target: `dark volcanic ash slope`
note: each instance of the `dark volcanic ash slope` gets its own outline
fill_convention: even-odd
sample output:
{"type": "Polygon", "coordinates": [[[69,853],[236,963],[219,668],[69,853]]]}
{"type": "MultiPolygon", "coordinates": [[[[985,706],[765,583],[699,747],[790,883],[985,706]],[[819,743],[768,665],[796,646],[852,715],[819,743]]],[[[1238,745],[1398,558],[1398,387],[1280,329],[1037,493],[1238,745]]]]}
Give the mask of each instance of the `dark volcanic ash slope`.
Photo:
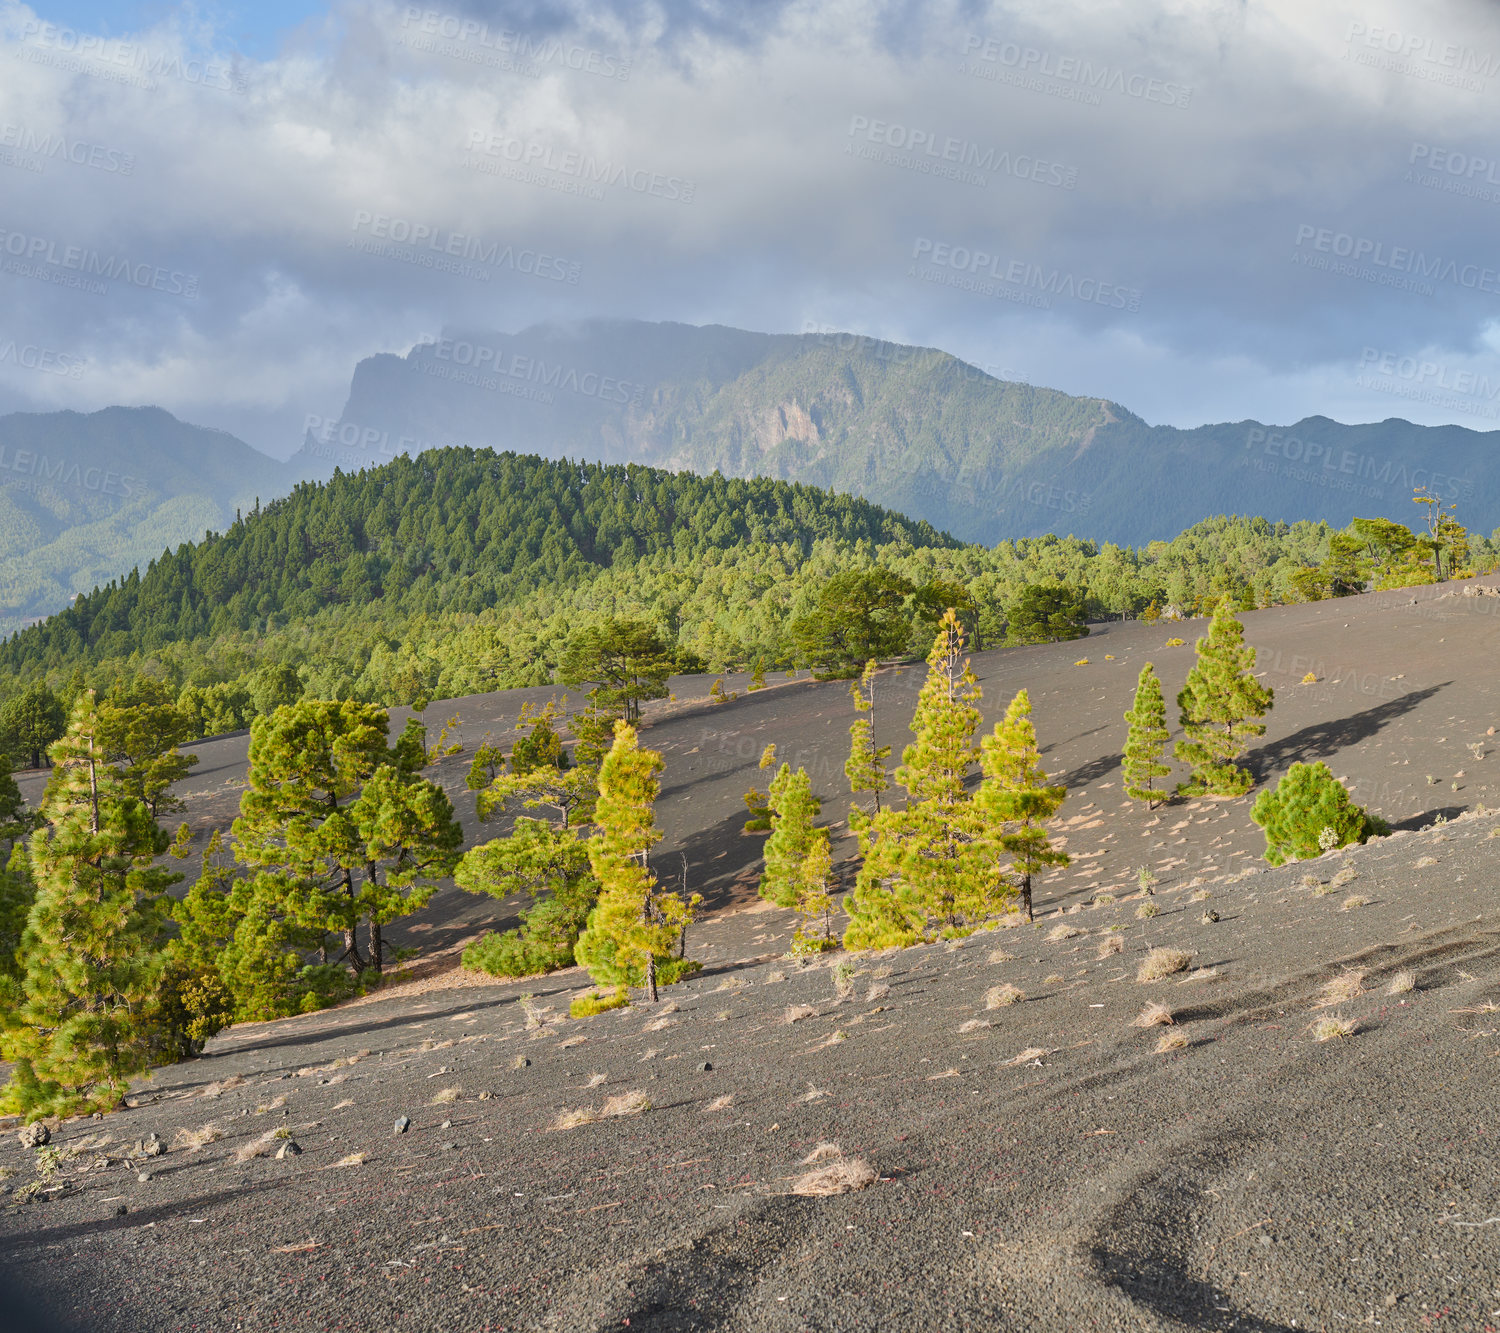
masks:
{"type": "MultiPolygon", "coordinates": [[[[706,973],[647,1006],[574,1022],[561,1017],[580,976],[396,997],[226,1034],[204,1060],[162,1071],[122,1114],[60,1127],[61,1166],[38,1201],[0,1209],[2,1271],[87,1330],[416,1328],[426,1330],[1171,1329],[1485,1328],[1496,1305],[1500,1155],[1490,1122],[1500,1086],[1500,925],[1491,816],[1472,817],[1316,862],[1158,892],[1150,921],[1122,900],[944,946],[855,959],[852,996],[838,1000],[829,968],[779,962],[790,922],[776,911],[722,915],[697,934],[706,973]],[[826,1141],[871,1164],[879,1178],[862,1192],[824,1199],[793,1194],[804,1160],[826,1141]],[[558,1117],[633,1092],[650,1101],[643,1113],[557,1129],[558,1117]],[[1192,971],[1149,984],[1135,978],[1149,946],[1190,951],[1192,971]],[[1308,1025],[1331,1012],[1358,1023],[1352,1036],[1319,1044],[1308,1025]],[[1172,1027],[1131,1026],[1147,1001],[1173,1011],[1172,1027]],[[1323,986],[1358,971],[1341,1005],[1317,1008],[1323,986]],[[1018,986],[1020,1001],[987,1009],[987,990],[1018,986]],[[134,1145],[152,1132],[173,1147],[154,1159],[134,1145]],[[278,1161],[279,1129],[302,1150],[278,1161]],[[517,998],[534,991],[532,1024],[517,998]],[[1165,1033],[1186,1044],[1157,1054],[1165,1033]]],[[[0,1148],[10,1187],[34,1176],[30,1155],[8,1137],[0,1148]]]]}
{"type": "MultiPolygon", "coordinates": [[[[664,866],[683,848],[714,910],[690,937],[706,972],[645,1006],[574,1022],[564,1015],[588,980],[576,970],[521,983],[451,986],[441,976],[329,1012],[224,1033],[203,1060],[159,1071],[120,1115],[57,1127],[61,1164],[31,1203],[0,1195],[0,1264],[6,1277],[88,1330],[413,1328],[456,1330],[969,1328],[1126,1330],[1488,1327],[1500,1305],[1500,1161],[1490,1123],[1500,1084],[1500,907],[1493,769],[1495,600],[1437,589],[1256,613],[1245,619],[1279,699],[1255,765],[1270,776],[1296,758],[1325,758],[1368,801],[1419,831],[1277,871],[1263,868],[1246,801],[1176,806],[1156,820],[1122,808],[1114,757],[1130,684],[1149,653],[1174,691],[1192,649],[1162,650],[1170,628],[1131,625],[1070,644],[981,656],[991,721],[1017,686],[1031,687],[1050,766],[1076,786],[1061,819],[1076,863],[1042,888],[1043,920],[946,945],[853,959],[852,995],[840,1001],[829,966],[783,961],[792,921],[752,898],[757,840],[739,836],[740,795],[768,738],[813,771],[832,819],[849,718],[841,686],[791,683],[715,708],[664,709],[645,736],[666,753],[664,866]],[[820,1142],[870,1162],[880,1179],[845,1197],[801,1198],[791,1188],[820,1142]],[[651,1103],[642,1113],[554,1129],[559,1117],[635,1092],[651,1103]],[[1190,954],[1186,971],[1146,984],[1136,971],[1156,946],[1190,954]],[[1131,881],[1143,863],[1162,877],[1146,918],[1131,881]],[[1309,1025],[1332,1014],[1355,1024],[1351,1036],[1318,1043],[1309,1025]],[[1172,1011],[1170,1027],[1131,1026],[1148,1001],[1172,1011]],[[1017,1003],[986,1007],[998,985],[1017,987],[1017,1003]],[[1320,1007],[1326,984],[1343,980],[1344,999],[1320,1007]],[[280,1129],[302,1150],[278,1160],[280,1129]],[[143,1155],[151,1133],[170,1151],[143,1155]]],[[[222,818],[242,781],[243,737],[205,745],[194,817],[222,818]]],[[[505,916],[503,907],[448,893],[416,924],[438,943],[505,916]]],[[[919,671],[884,676],[885,731],[899,741],[919,671]]],[[[455,704],[475,731],[515,717],[516,697],[455,704]]],[[[13,1136],[0,1143],[8,1190],[38,1178],[13,1136]]]]}

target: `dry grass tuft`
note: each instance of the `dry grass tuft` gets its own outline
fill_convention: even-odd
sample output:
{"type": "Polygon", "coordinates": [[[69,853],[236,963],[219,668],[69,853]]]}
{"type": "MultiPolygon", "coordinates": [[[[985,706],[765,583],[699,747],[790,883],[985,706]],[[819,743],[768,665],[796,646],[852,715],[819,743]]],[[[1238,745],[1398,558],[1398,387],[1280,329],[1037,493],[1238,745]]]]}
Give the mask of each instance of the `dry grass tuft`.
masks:
{"type": "Polygon", "coordinates": [[[276,1129],[265,1132],[257,1138],[243,1145],[235,1152],[233,1161],[238,1164],[246,1163],[253,1158],[265,1155],[270,1146],[275,1143],[277,1136],[276,1129]]]}
{"type": "Polygon", "coordinates": [[[1356,894],[1351,894],[1341,903],[1340,911],[1350,911],[1364,906],[1370,904],[1370,899],[1364,895],[1356,894]]]}
{"type": "Polygon", "coordinates": [[[1358,1020],[1347,1018],[1341,1015],[1328,1015],[1317,1020],[1310,1025],[1309,1029],[1317,1041],[1322,1042],[1330,1040],[1347,1038],[1353,1035],[1358,1026],[1358,1020]]]}
{"type": "Polygon", "coordinates": [[[817,1016],[818,1011],[814,1006],[807,1004],[787,1006],[784,1015],[785,1024],[791,1024],[804,1019],[817,1016]]]}
{"type": "Polygon", "coordinates": [[[1135,915],[1138,919],[1150,919],[1160,914],[1160,907],[1153,902],[1147,901],[1142,903],[1136,910],[1135,915]]]}
{"type": "Polygon", "coordinates": [[[1047,938],[1050,942],[1061,942],[1076,937],[1084,932],[1066,923],[1059,923],[1049,931],[1047,938]]]}
{"type": "Polygon", "coordinates": [[[730,1109],[733,1105],[733,1094],[726,1094],[715,1098],[706,1104],[702,1109],[705,1113],[730,1109]]]}
{"type": "Polygon", "coordinates": [[[991,951],[987,960],[989,964],[998,964],[1014,960],[1014,955],[1002,949],[997,948],[991,951]]]}
{"type": "Polygon", "coordinates": [[[663,1016],[647,1023],[643,1028],[642,1032],[655,1032],[664,1030],[678,1025],[679,1020],[663,1016]]]}
{"type": "Polygon", "coordinates": [[[576,1109],[564,1109],[556,1117],[550,1128],[555,1131],[566,1131],[583,1125],[597,1122],[600,1118],[599,1112],[590,1106],[576,1109]]]}
{"type": "Polygon", "coordinates": [[[335,1167],[353,1167],[361,1165],[369,1159],[369,1152],[359,1151],[347,1155],[334,1164],[335,1167]]]}
{"type": "Polygon", "coordinates": [[[239,1075],[232,1075],[224,1080],[211,1083],[205,1087],[200,1095],[205,1098],[216,1098],[226,1091],[243,1085],[246,1081],[244,1077],[239,1075]]]}
{"type": "Polygon", "coordinates": [[[1100,942],[1097,953],[1097,959],[1102,960],[1124,952],[1124,940],[1119,934],[1112,934],[1100,942]]]}
{"type": "Polygon", "coordinates": [[[1360,969],[1349,969],[1339,976],[1332,979],[1323,985],[1320,998],[1316,1002],[1316,1007],[1324,1007],[1344,1003],[1365,993],[1364,983],[1366,972],[1360,969]]]}
{"type": "Polygon", "coordinates": [[[651,1109],[652,1103],[644,1093],[638,1090],[633,1090],[608,1098],[601,1109],[601,1116],[612,1118],[637,1115],[651,1109]]]}
{"type": "Polygon", "coordinates": [[[1359,878],[1358,871],[1355,867],[1346,865],[1335,874],[1330,882],[1332,886],[1342,887],[1359,878]]]}
{"type": "Polygon", "coordinates": [[[1089,906],[1103,906],[1112,904],[1116,901],[1116,897],[1113,893],[1105,892],[1095,894],[1090,902],[1089,906]]]}
{"type": "Polygon", "coordinates": [[[1414,868],[1427,868],[1438,864],[1438,858],[1428,855],[1424,855],[1417,860],[1414,864],[1414,868]]]}
{"type": "Polygon", "coordinates": [[[511,1068],[515,1070],[519,1070],[525,1068],[529,1063],[527,1057],[518,1054],[512,1059],[511,1068]]]}
{"type": "Polygon", "coordinates": [[[878,1001],[889,996],[891,987],[885,983],[876,983],[868,988],[865,998],[867,1003],[878,1001]]]}
{"type": "Polygon", "coordinates": [[[737,991],[744,988],[746,982],[741,978],[733,976],[729,977],[725,977],[715,989],[716,992],[737,991]]]}
{"type": "Polygon", "coordinates": [[[1391,980],[1387,989],[1387,994],[1392,996],[1409,993],[1416,989],[1416,974],[1410,970],[1403,970],[1395,975],[1391,980]]]}
{"type": "Polygon", "coordinates": [[[961,1034],[989,1028],[990,1024],[987,1020],[977,1019],[971,1019],[962,1024],[958,1030],[961,1034]]]}
{"type": "Polygon", "coordinates": [[[181,1147],[190,1152],[197,1151],[209,1143],[215,1142],[223,1137],[222,1132],[217,1125],[210,1123],[196,1130],[184,1128],[178,1131],[173,1142],[173,1148],[181,1147]]]}
{"type": "Polygon", "coordinates": [[[436,1105],[455,1103],[461,1095],[461,1088],[457,1087],[443,1088],[433,1096],[431,1104],[436,1105]]]}
{"type": "Polygon", "coordinates": [[[827,1090],[819,1089],[809,1081],[808,1091],[795,1100],[799,1103],[810,1103],[831,1095],[827,1090]]]}
{"type": "Polygon", "coordinates": [[[607,1081],[607,1075],[601,1072],[592,1072],[586,1085],[589,1088],[598,1087],[607,1081]]]}
{"type": "Polygon", "coordinates": [[[1141,963],[1137,975],[1138,981],[1144,983],[1163,979],[1168,976],[1185,971],[1189,965],[1192,955],[1184,950],[1167,947],[1160,947],[1152,949],[1141,963]]]}
{"type": "Polygon", "coordinates": [[[1178,1030],[1161,1035],[1154,1050],[1158,1054],[1184,1049],[1189,1045],[1189,1040],[1184,1032],[1178,1030]]]}
{"type": "Polygon", "coordinates": [[[269,1102],[255,1107],[255,1114],[259,1115],[282,1108],[286,1103],[287,1099],[285,1095],[278,1095],[269,1102]]]}
{"type": "Polygon", "coordinates": [[[785,972],[778,969],[769,971],[764,978],[764,984],[774,984],[783,982],[787,979],[785,972]]]}
{"type": "Polygon", "coordinates": [[[1209,890],[1205,889],[1199,889],[1189,896],[1189,902],[1200,902],[1208,900],[1211,896],[1209,890]]]}
{"type": "Polygon", "coordinates": [[[1321,887],[1323,884],[1322,878],[1310,872],[1302,875],[1299,882],[1304,888],[1315,889],[1321,887]]]}
{"type": "Polygon", "coordinates": [[[1063,983],[1065,979],[1062,974],[1053,973],[1043,978],[1043,984],[1059,984],[1063,983]]]}
{"type": "Polygon", "coordinates": [[[842,1158],[842,1151],[836,1143],[824,1141],[818,1143],[802,1160],[800,1164],[805,1166],[810,1165],[833,1158],[842,1158]]]}
{"type": "Polygon", "coordinates": [[[984,999],[985,1008],[991,1010],[1023,1001],[1026,995],[1022,989],[1009,982],[990,988],[985,992],[984,999]]]}
{"type": "Polygon", "coordinates": [[[1002,1062],[1002,1067],[1016,1067],[1039,1060],[1050,1054],[1049,1050],[1045,1048],[1028,1047],[1010,1060],[1002,1062]]]}
{"type": "Polygon", "coordinates": [[[559,1049],[566,1050],[571,1049],[588,1041],[588,1036],[580,1034],[572,1036],[559,1043],[559,1049]]]}
{"type": "Polygon", "coordinates": [[[860,1159],[841,1159],[826,1166],[803,1175],[792,1184],[791,1192],[804,1197],[825,1197],[861,1190],[876,1182],[878,1175],[869,1164],[860,1159]]]}
{"type": "Polygon", "coordinates": [[[1139,1016],[1133,1020],[1131,1026],[1145,1028],[1155,1026],[1173,1025],[1175,1020],[1171,1009],[1163,1003],[1153,1002],[1146,1005],[1139,1016]]]}

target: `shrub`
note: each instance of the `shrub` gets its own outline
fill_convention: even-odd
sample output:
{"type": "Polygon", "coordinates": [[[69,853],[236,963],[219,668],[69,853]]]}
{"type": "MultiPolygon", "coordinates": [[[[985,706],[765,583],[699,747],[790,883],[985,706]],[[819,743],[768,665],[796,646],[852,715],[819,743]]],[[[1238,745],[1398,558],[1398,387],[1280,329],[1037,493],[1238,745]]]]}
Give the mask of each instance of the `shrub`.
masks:
{"type": "Polygon", "coordinates": [[[1186,970],[1191,960],[1191,954],[1183,950],[1171,948],[1153,948],[1142,962],[1138,971],[1138,981],[1148,982],[1162,979],[1170,975],[1186,970]]]}
{"type": "Polygon", "coordinates": [[[602,1012],[628,1006],[629,1001],[627,992],[622,986],[609,995],[597,990],[592,990],[583,996],[576,998],[571,1002],[569,1010],[570,1016],[576,1019],[592,1016],[602,1012]]]}
{"type": "Polygon", "coordinates": [[[463,951],[462,960],[465,968],[502,977],[520,977],[550,972],[574,964],[573,945],[559,945],[547,940],[528,938],[516,929],[501,933],[489,932],[469,944],[463,951]]]}
{"type": "Polygon", "coordinates": [[[194,966],[175,957],[164,970],[158,989],[163,1043],[166,1057],[173,1060],[191,1059],[201,1054],[207,1041],[234,1021],[234,1001],[216,970],[202,966],[194,966]]]}
{"type": "Polygon", "coordinates": [[[1310,764],[1294,763],[1274,791],[1267,790],[1260,793],[1252,810],[1252,818],[1264,831],[1267,843],[1265,858],[1271,865],[1280,865],[1290,859],[1306,859],[1320,855],[1330,847],[1319,844],[1325,830],[1332,830],[1336,840],[1329,845],[1337,847],[1366,842],[1369,837],[1389,834],[1389,824],[1357,806],[1324,762],[1310,764]]]}
{"type": "Polygon", "coordinates": [[[1170,647],[1184,646],[1184,640],[1179,637],[1174,637],[1167,640],[1165,646],[1170,647]]]}

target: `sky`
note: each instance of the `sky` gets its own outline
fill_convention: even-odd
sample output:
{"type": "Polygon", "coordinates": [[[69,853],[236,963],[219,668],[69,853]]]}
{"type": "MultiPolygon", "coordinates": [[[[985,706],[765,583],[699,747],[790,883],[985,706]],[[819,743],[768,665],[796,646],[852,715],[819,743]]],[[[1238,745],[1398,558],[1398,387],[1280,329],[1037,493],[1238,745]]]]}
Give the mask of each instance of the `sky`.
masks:
{"type": "Polygon", "coordinates": [[[771,332],[848,331],[945,349],[1002,377],[1116,401],[1153,423],[1411,420],[1500,429],[1500,5],[1448,2],[1241,0],[909,0],[905,3],[567,0],[219,4],[0,1],[0,412],[154,404],[283,457],[298,448],[308,416],[337,417],[358,360],[461,328],[506,330],[595,316],[724,324],[771,332]]]}

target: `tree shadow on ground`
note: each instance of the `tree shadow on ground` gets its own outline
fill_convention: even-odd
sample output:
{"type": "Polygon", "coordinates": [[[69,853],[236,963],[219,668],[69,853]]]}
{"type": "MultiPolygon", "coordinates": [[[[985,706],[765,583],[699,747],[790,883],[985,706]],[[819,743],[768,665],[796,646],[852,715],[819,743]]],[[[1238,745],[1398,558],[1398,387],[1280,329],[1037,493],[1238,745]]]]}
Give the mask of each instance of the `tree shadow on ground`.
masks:
{"type": "Polygon", "coordinates": [[[1237,1308],[1209,1283],[1192,1277],[1174,1262],[1156,1255],[1128,1255],[1097,1247],[1091,1255],[1103,1280],[1126,1294],[1131,1300],[1190,1328],[1203,1330],[1234,1329],[1241,1333],[1293,1333],[1294,1327],[1271,1320],[1264,1320],[1237,1308]]]}
{"type": "Polygon", "coordinates": [[[1422,703],[1450,685],[1451,681],[1409,693],[1348,717],[1315,723],[1279,740],[1252,749],[1243,761],[1258,783],[1267,781],[1272,774],[1286,769],[1294,762],[1308,763],[1330,758],[1345,749],[1368,741],[1392,722],[1410,713],[1422,703]]]}
{"type": "Polygon", "coordinates": [[[1447,806],[1436,808],[1410,816],[1405,819],[1391,822],[1392,831],[1419,831],[1425,829],[1440,819],[1446,821],[1455,819],[1466,811],[1467,807],[1457,806],[1447,806]]]}

